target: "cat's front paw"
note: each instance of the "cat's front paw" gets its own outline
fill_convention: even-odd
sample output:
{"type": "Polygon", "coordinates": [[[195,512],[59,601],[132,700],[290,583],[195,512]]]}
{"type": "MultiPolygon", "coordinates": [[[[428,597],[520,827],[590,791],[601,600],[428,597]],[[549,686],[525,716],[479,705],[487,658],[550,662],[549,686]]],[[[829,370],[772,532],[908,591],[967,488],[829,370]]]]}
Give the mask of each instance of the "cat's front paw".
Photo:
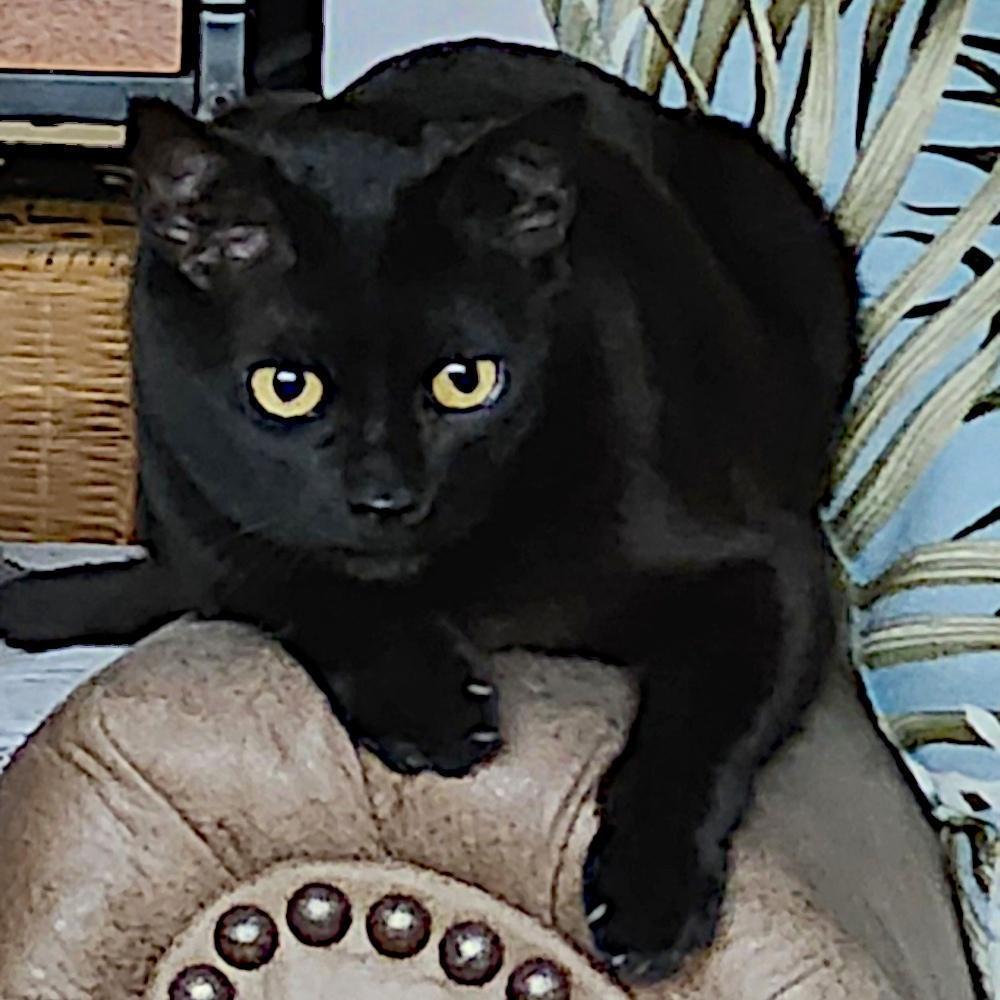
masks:
{"type": "Polygon", "coordinates": [[[446,776],[459,776],[494,755],[500,747],[498,697],[482,658],[447,629],[425,628],[397,646],[373,650],[368,665],[344,678],[330,677],[332,693],[346,715],[345,720],[359,742],[371,749],[394,771],[411,774],[430,769],[446,776]]]}
{"type": "Polygon", "coordinates": [[[624,982],[635,985],[652,983],[674,973],[688,954],[707,945],[714,936],[725,880],[725,853],[721,845],[712,851],[712,858],[700,857],[689,837],[690,831],[682,831],[673,824],[646,823],[611,813],[594,842],[587,863],[584,902],[594,940],[614,975],[624,982]]]}
{"type": "Polygon", "coordinates": [[[461,686],[439,691],[435,707],[422,718],[414,718],[407,723],[383,728],[381,732],[373,731],[370,725],[365,727],[360,742],[370,748],[393,770],[409,774],[430,770],[446,776],[461,776],[476,765],[489,759],[497,752],[501,744],[498,726],[498,702],[495,688],[487,681],[468,679],[461,686]]]}

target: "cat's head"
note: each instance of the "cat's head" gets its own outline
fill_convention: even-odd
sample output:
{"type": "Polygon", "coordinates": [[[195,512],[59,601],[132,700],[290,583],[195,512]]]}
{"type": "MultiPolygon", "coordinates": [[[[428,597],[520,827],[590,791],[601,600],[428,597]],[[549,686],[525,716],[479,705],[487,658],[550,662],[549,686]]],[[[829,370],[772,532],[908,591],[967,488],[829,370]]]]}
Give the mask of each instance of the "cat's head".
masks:
{"type": "Polygon", "coordinates": [[[319,102],[282,114],[237,113],[207,127],[158,102],[138,107],[134,117],[136,194],[140,225],[140,252],[133,298],[138,405],[153,463],[169,451],[171,463],[236,531],[329,558],[360,578],[392,578],[416,571],[438,550],[464,537],[487,513],[513,471],[519,446],[543,411],[543,376],[555,300],[569,273],[568,243],[575,210],[573,159],[583,109],[577,100],[561,101],[505,122],[420,122],[392,108],[355,108],[343,102],[319,102]]]}

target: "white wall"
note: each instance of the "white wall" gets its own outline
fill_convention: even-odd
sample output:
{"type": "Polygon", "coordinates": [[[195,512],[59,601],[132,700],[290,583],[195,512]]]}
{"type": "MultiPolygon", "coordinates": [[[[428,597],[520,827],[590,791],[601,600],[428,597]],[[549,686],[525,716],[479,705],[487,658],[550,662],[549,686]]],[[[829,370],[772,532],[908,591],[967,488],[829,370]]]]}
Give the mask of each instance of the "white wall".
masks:
{"type": "Polygon", "coordinates": [[[467,37],[483,36],[546,46],[553,44],[551,31],[543,13],[541,0],[326,0],[326,62],[323,88],[327,96],[335,94],[373,65],[390,56],[430,43],[467,37]]]}

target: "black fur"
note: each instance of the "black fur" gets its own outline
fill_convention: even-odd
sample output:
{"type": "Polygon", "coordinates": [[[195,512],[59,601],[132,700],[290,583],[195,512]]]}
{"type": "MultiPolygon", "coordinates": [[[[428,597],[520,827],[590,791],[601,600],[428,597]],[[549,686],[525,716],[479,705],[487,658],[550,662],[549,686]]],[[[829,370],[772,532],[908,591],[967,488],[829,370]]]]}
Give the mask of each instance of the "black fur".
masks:
{"type": "Polygon", "coordinates": [[[138,109],[135,159],[142,238],[134,288],[134,356],[141,459],[143,563],[32,576],[10,585],[0,597],[0,625],[13,642],[41,644],[133,638],[184,610],[250,621],[278,636],[311,672],[353,732],[395,768],[459,774],[497,750],[497,705],[487,686],[490,651],[515,645],[593,655],[635,671],[643,703],[627,749],[603,788],[604,826],[591,854],[587,892],[598,942],[632,981],[664,975],[712,934],[724,879],[726,844],[748,798],[752,771],[789,730],[813,689],[833,631],[817,514],[831,441],[855,362],[855,263],[809,187],[755,136],[728,122],[664,109],[619,82],[565,56],[521,47],[474,42],[432,48],[384,64],[333,102],[266,97],[205,128],[157,105],[138,109]],[[322,375],[328,397],[315,417],[285,425],[263,415],[248,401],[247,370],[265,360],[310,366],[322,375]],[[455,356],[503,358],[509,383],[496,404],[462,414],[441,413],[426,396],[433,363],[455,356]]]}

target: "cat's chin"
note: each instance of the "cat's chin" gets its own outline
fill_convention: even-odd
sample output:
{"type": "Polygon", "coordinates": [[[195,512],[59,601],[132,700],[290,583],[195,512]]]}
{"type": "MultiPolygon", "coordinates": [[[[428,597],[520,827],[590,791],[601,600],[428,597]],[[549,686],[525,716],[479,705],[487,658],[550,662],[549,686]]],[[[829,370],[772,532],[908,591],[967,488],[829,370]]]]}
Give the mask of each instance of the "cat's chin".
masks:
{"type": "Polygon", "coordinates": [[[354,552],[343,553],[341,563],[342,569],[345,574],[361,582],[391,582],[408,580],[418,575],[424,568],[428,560],[427,554],[365,554],[354,552]]]}

